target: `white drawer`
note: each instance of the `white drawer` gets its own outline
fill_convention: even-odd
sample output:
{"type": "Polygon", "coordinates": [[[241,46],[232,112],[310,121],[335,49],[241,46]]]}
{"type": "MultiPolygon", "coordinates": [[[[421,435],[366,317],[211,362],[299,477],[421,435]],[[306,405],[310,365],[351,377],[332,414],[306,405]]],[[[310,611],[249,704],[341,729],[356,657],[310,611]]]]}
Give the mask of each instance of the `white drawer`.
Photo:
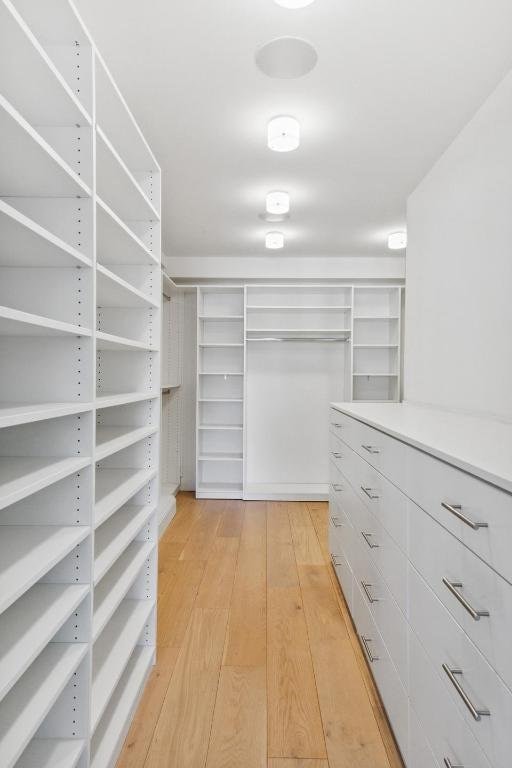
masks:
{"type": "Polygon", "coordinates": [[[397,670],[404,687],[408,688],[407,624],[405,618],[391,594],[383,577],[367,553],[362,550],[362,546],[356,538],[352,545],[352,550],[359,549],[357,555],[353,557],[352,568],[354,580],[354,590],[356,585],[361,591],[397,670]]]}
{"type": "Polygon", "coordinates": [[[351,527],[349,521],[341,510],[335,509],[336,514],[332,515],[330,506],[329,529],[329,549],[331,557],[331,561],[345,598],[350,611],[352,612],[353,606],[352,583],[352,572],[346,551],[347,533],[347,528],[351,527]]]}
{"type": "Polygon", "coordinates": [[[409,501],[410,530],[409,535],[409,556],[412,563],[461,626],[508,685],[512,689],[512,655],[511,648],[512,626],[512,586],[414,503],[409,501]],[[481,611],[488,611],[488,616],[475,615],[481,611]]]}
{"type": "MultiPolygon", "coordinates": [[[[409,736],[408,759],[408,766],[411,768],[440,768],[439,764],[435,758],[431,747],[425,735],[425,732],[420,723],[412,707],[409,707],[409,736]]],[[[441,768],[447,768],[444,764],[441,768]]]]}
{"type": "Polygon", "coordinates": [[[359,636],[391,725],[404,760],[407,765],[408,735],[408,699],[388,652],[370,613],[358,587],[354,582],[354,611],[353,616],[359,636]]]}
{"type": "MultiPolygon", "coordinates": [[[[421,640],[435,668],[442,679],[444,696],[450,698],[495,768],[509,768],[512,752],[512,694],[490,666],[414,568],[410,564],[409,573],[410,607],[409,614],[411,626],[421,640]],[[482,711],[481,717],[470,710],[471,706],[482,711]],[[462,670],[450,678],[447,670],[462,670]],[[483,715],[484,710],[489,710],[490,716],[483,715]]],[[[412,678],[414,662],[411,662],[410,678],[412,678]]]]}
{"type": "MultiPolygon", "coordinates": [[[[448,759],[452,764],[466,768],[492,768],[477,742],[444,689],[443,682],[429,660],[415,633],[409,630],[409,642],[411,669],[410,678],[410,696],[413,712],[417,716],[437,762],[441,767],[445,768],[444,760],[448,759]]],[[[414,745],[410,743],[408,768],[424,768],[420,762],[415,762],[414,745]]],[[[415,731],[413,725],[411,732],[415,731]]]]}
{"type": "Polygon", "coordinates": [[[405,491],[411,498],[506,578],[512,582],[512,559],[510,555],[510,543],[512,539],[512,496],[476,478],[415,449],[410,448],[407,460],[407,474],[405,491]],[[447,504],[473,524],[484,523],[489,527],[474,528],[461,520],[442,504],[447,504]]]}
{"type": "Polygon", "coordinates": [[[377,566],[384,578],[393,596],[404,614],[407,610],[407,561],[406,557],[382,525],[377,515],[372,514],[355,493],[349,482],[343,482],[344,491],[341,495],[343,509],[353,525],[356,536],[363,549],[377,566]]]}

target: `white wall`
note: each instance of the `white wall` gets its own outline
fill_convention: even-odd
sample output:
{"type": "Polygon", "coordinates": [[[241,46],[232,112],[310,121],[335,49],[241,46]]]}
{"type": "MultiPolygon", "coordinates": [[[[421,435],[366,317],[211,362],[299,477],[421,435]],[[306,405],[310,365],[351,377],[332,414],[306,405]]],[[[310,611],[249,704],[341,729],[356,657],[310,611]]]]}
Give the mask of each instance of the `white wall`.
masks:
{"type": "Polygon", "coordinates": [[[318,280],[323,279],[365,280],[384,279],[399,280],[405,277],[405,260],[403,255],[390,256],[368,257],[294,257],[272,256],[250,257],[165,257],[164,261],[170,276],[174,279],[193,282],[200,279],[241,280],[287,279],[292,281],[298,279],[318,280]]]}
{"type": "Polygon", "coordinates": [[[408,247],[406,263],[405,362],[405,398],[411,401],[429,403],[455,410],[483,413],[512,421],[512,71],[463,130],[410,197],[408,204],[408,247]]]}

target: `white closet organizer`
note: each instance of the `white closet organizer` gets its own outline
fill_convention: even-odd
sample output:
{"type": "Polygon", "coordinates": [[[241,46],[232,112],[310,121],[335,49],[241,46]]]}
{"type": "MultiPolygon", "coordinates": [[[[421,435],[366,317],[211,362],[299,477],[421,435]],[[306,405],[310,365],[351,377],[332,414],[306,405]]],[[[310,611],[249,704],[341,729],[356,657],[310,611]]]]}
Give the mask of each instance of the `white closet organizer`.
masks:
{"type": "Polygon", "coordinates": [[[239,287],[216,286],[198,289],[197,352],[197,385],[196,494],[199,498],[241,498],[243,491],[243,422],[245,349],[244,340],[244,289],[239,287]]]}
{"type": "Polygon", "coordinates": [[[199,497],[231,497],[251,499],[310,499],[327,498],[329,474],[326,461],[325,410],[330,400],[393,401],[400,398],[401,324],[402,286],[392,285],[304,284],[257,285],[198,288],[198,342],[197,463],[196,490],[199,497]]]}
{"type": "Polygon", "coordinates": [[[70,1],[1,0],[0,5],[0,300],[0,682],[0,762],[3,768],[109,768],[113,765],[155,654],[155,604],[157,567],[158,437],[160,422],[160,169],[70,1]]]}

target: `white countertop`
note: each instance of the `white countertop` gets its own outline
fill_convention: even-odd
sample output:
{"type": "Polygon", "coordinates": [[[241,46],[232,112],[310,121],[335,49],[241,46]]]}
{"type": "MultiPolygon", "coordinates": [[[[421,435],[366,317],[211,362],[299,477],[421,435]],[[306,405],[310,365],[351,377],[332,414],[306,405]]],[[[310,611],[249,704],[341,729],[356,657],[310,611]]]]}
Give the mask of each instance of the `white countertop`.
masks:
{"type": "Polygon", "coordinates": [[[342,403],[331,403],[334,408],[390,435],[512,493],[512,425],[501,422],[408,403],[342,403]]]}

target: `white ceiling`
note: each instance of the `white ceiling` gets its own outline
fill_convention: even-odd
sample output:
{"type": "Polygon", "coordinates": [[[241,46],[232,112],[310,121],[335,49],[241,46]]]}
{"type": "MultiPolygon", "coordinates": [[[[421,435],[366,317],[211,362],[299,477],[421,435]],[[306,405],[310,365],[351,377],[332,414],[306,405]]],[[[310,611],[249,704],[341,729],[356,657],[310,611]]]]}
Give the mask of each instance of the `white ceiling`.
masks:
{"type": "Polygon", "coordinates": [[[384,255],[387,232],[404,227],[406,197],[512,65],[512,0],[317,0],[307,8],[287,11],[270,0],[80,0],[75,2],[163,168],[163,245],[167,256],[265,255],[264,236],[270,226],[257,217],[264,207],[265,192],[276,187],[291,191],[292,218],[281,227],[288,241],[283,255],[384,255]],[[311,74],[297,80],[271,80],[254,65],[255,49],[280,35],[297,35],[311,42],[318,49],[318,64],[311,74]],[[266,122],[272,115],[292,113],[302,124],[302,147],[286,155],[266,149],[266,122]]]}

